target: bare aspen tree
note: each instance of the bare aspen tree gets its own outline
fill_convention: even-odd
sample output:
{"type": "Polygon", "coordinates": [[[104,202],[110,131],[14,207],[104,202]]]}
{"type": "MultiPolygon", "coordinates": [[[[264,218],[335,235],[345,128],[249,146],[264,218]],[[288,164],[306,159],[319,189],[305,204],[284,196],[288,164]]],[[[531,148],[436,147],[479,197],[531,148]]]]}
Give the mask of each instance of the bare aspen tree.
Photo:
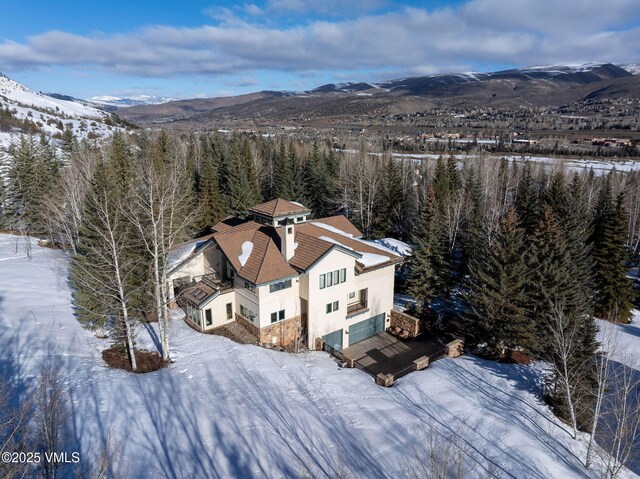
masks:
{"type": "Polygon", "coordinates": [[[619,361],[611,361],[609,365],[607,387],[602,400],[602,406],[599,421],[599,432],[596,436],[601,447],[594,446],[593,450],[599,455],[604,468],[605,477],[612,479],[616,478],[637,452],[637,448],[640,441],[640,373],[640,363],[631,353],[627,352],[616,357],[619,361]]]}
{"type": "Polygon", "coordinates": [[[66,444],[66,429],[70,419],[68,400],[59,363],[49,362],[41,368],[35,395],[35,435],[37,448],[42,454],[43,460],[39,463],[43,477],[47,479],[55,479],[60,476],[59,471],[61,466],[54,454],[64,451],[66,444]]]}
{"type": "Polygon", "coordinates": [[[604,321],[600,326],[601,331],[600,348],[601,350],[597,357],[594,376],[595,384],[592,401],[592,418],[590,434],[588,442],[585,460],[585,467],[589,468],[592,464],[592,457],[597,435],[599,431],[598,426],[601,418],[603,402],[608,388],[608,377],[610,365],[610,353],[618,348],[618,335],[614,325],[604,321]]]}
{"type": "Polygon", "coordinates": [[[144,245],[152,261],[155,308],[159,324],[162,354],[163,359],[169,360],[169,307],[168,270],[167,258],[172,248],[186,237],[187,231],[198,215],[197,207],[193,203],[187,186],[186,171],[176,160],[167,165],[157,165],[151,161],[141,162],[137,170],[137,186],[133,191],[133,207],[127,206],[127,210],[122,210],[139,231],[144,245]]]}
{"type": "MultiPolygon", "coordinates": [[[[32,417],[32,403],[28,398],[18,406],[12,405],[10,395],[9,383],[8,378],[0,377],[0,454],[26,452],[30,450],[29,439],[29,423],[32,417]]],[[[28,477],[32,465],[25,462],[13,461],[0,461],[0,476],[4,479],[15,479],[28,477]]]]}
{"type": "Polygon", "coordinates": [[[101,447],[96,450],[91,451],[88,455],[83,455],[82,460],[75,472],[75,479],[123,479],[129,476],[123,457],[123,442],[116,439],[113,431],[108,431],[101,447]]]}
{"type": "Polygon", "coordinates": [[[77,240],[83,215],[85,197],[90,187],[97,156],[94,152],[83,150],[72,155],[70,163],[67,167],[63,168],[58,182],[52,190],[51,194],[45,198],[42,206],[45,211],[45,216],[50,237],[54,241],[60,241],[70,248],[73,253],[77,253],[77,240]]]}
{"type": "Polygon", "coordinates": [[[572,430],[572,438],[576,439],[578,431],[576,408],[576,385],[580,377],[580,370],[571,359],[578,347],[578,329],[575,321],[563,312],[563,305],[556,302],[552,305],[552,315],[549,326],[550,334],[550,347],[553,358],[552,363],[555,387],[561,387],[561,393],[565,400],[569,415],[570,423],[572,430]]]}

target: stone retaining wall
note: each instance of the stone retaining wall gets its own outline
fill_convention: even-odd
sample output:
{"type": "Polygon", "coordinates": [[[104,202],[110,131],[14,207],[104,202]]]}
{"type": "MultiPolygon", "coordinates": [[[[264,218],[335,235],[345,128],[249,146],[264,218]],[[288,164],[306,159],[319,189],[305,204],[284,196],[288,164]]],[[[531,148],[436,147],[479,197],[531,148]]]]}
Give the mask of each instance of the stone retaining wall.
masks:
{"type": "Polygon", "coordinates": [[[395,309],[391,309],[391,316],[390,327],[398,327],[409,332],[409,337],[415,337],[422,332],[421,325],[421,321],[417,318],[405,313],[395,309]]]}
{"type": "Polygon", "coordinates": [[[277,346],[293,346],[300,337],[302,333],[302,316],[297,316],[292,318],[277,322],[260,329],[260,335],[259,339],[260,343],[271,344],[277,346]]]}

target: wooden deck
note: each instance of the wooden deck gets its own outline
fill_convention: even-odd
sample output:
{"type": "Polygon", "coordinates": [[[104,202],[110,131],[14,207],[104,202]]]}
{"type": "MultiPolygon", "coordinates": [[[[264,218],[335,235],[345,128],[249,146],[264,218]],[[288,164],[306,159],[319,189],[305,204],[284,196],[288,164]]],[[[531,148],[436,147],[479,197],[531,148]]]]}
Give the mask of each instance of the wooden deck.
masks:
{"type": "Polygon", "coordinates": [[[413,370],[413,361],[425,356],[431,357],[435,360],[442,355],[445,346],[445,342],[433,337],[429,338],[420,337],[413,339],[402,340],[388,333],[383,332],[353,345],[343,350],[342,354],[347,358],[355,361],[355,366],[376,377],[379,373],[393,375],[397,378],[413,370]]]}

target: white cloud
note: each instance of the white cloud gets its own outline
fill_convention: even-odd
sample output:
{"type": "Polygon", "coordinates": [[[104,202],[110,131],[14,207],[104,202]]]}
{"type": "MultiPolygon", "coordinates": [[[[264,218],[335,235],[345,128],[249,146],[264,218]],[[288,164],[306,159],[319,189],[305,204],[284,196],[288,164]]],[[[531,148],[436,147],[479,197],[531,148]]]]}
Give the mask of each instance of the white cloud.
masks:
{"type": "MultiPolygon", "coordinates": [[[[407,71],[431,73],[484,64],[540,64],[591,61],[637,61],[640,27],[624,27],[625,21],[640,16],[640,3],[636,0],[508,0],[471,0],[457,7],[434,10],[406,8],[388,13],[363,15],[346,20],[332,21],[326,19],[284,27],[278,27],[239,17],[224,8],[214,11],[220,23],[194,28],[180,28],[165,26],[148,27],[135,32],[112,35],[99,34],[84,36],[58,31],[52,31],[30,37],[23,43],[8,41],[0,43],[0,71],[15,71],[49,66],[98,67],[108,72],[145,77],[167,77],[184,74],[227,75],[252,75],[261,70],[302,73],[309,72],[407,71]]],[[[298,0],[271,0],[264,8],[293,12],[331,7],[337,0],[302,2],[298,0]]],[[[263,8],[248,3],[244,8],[257,14],[263,8]]]]}

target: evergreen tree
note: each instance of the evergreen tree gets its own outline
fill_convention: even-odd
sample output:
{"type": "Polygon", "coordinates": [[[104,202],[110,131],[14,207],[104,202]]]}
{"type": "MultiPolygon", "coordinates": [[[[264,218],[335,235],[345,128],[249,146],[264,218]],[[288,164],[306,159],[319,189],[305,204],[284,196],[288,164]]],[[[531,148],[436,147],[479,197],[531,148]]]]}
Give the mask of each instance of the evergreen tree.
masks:
{"type": "Polygon", "coordinates": [[[378,234],[384,237],[389,236],[397,238],[402,237],[403,217],[405,214],[404,194],[402,182],[401,172],[396,160],[389,156],[386,162],[383,179],[383,186],[380,201],[378,234]]]}
{"type": "Polygon", "coordinates": [[[410,295],[418,302],[418,314],[426,315],[428,309],[433,299],[437,297],[443,297],[448,295],[448,280],[449,266],[446,260],[446,248],[441,226],[438,220],[437,207],[434,190],[430,188],[420,213],[418,224],[414,234],[414,242],[416,246],[408,263],[409,274],[408,289],[410,295]]]}
{"type": "Polygon", "coordinates": [[[485,236],[480,243],[477,253],[471,258],[465,296],[470,306],[470,313],[466,319],[467,334],[477,344],[485,344],[487,353],[491,355],[504,355],[507,350],[526,346],[535,333],[533,324],[526,317],[526,277],[527,269],[523,258],[524,244],[524,232],[518,225],[516,212],[511,208],[503,217],[491,242],[485,236]]]}
{"type": "Polygon", "coordinates": [[[250,158],[246,158],[246,151],[242,141],[237,137],[233,137],[230,143],[230,151],[223,155],[220,168],[221,188],[226,198],[227,212],[232,215],[243,216],[247,214],[249,208],[253,206],[257,203],[248,173],[245,169],[252,168],[252,162],[250,158]]]}
{"type": "Polygon", "coordinates": [[[335,209],[335,189],[333,181],[327,168],[327,160],[325,154],[321,153],[319,149],[318,144],[314,142],[311,152],[304,166],[302,173],[303,182],[305,190],[304,194],[306,201],[306,206],[310,208],[316,218],[324,217],[330,215],[335,209]]]}
{"type": "Polygon", "coordinates": [[[432,186],[439,211],[442,212],[444,205],[448,198],[451,190],[451,183],[447,167],[441,156],[437,159],[432,186]]]}
{"type": "Polygon", "coordinates": [[[224,206],[224,199],[220,190],[218,182],[218,171],[213,159],[207,158],[204,162],[202,170],[201,182],[201,186],[199,194],[199,201],[201,209],[201,217],[199,221],[199,227],[204,228],[211,226],[223,219],[225,215],[224,206]]]}
{"type": "MultiPolygon", "coordinates": [[[[246,185],[248,197],[249,207],[253,206],[262,202],[262,198],[260,185],[257,168],[251,146],[247,137],[244,137],[240,149],[240,157],[238,163],[242,168],[241,173],[244,179],[243,183],[246,185]]],[[[237,148],[234,152],[238,152],[237,148]]]]}
{"type": "Polygon", "coordinates": [[[577,267],[573,259],[563,232],[550,206],[544,206],[539,223],[531,236],[527,256],[528,271],[526,275],[528,286],[527,300],[528,300],[527,314],[531,323],[535,325],[536,334],[527,343],[527,349],[538,357],[547,358],[551,356],[550,335],[554,332],[550,329],[554,322],[554,318],[557,313],[576,322],[587,316],[590,308],[589,298],[585,297],[583,289],[578,280],[577,267]]]}
{"type": "Polygon", "coordinates": [[[485,207],[485,202],[484,193],[477,170],[471,166],[467,171],[467,176],[465,182],[466,212],[462,245],[462,265],[461,270],[463,274],[468,273],[469,263],[472,257],[477,254],[480,245],[482,241],[482,230],[484,225],[485,207]]]}
{"type": "Polygon", "coordinates": [[[625,245],[627,235],[626,226],[626,220],[627,214],[624,208],[624,197],[620,193],[614,202],[611,185],[611,178],[607,177],[599,195],[595,211],[593,229],[591,240],[595,265],[594,285],[596,293],[594,311],[597,316],[614,322],[625,322],[629,321],[634,298],[634,294],[631,282],[626,276],[626,265],[627,253],[625,245]]]}
{"type": "Polygon", "coordinates": [[[60,164],[52,147],[43,136],[38,144],[33,137],[22,136],[18,144],[11,147],[8,174],[8,180],[6,190],[5,213],[9,227],[13,229],[19,229],[29,234],[44,235],[47,231],[47,219],[44,213],[44,202],[48,198],[50,190],[57,180],[60,173],[60,164]]]}
{"type": "Polygon", "coordinates": [[[515,208],[521,226],[524,230],[526,236],[532,236],[537,224],[540,212],[540,205],[538,195],[538,191],[533,178],[530,162],[526,162],[519,182],[515,202],[515,208]]]}
{"type": "Polygon", "coordinates": [[[290,200],[295,199],[294,194],[295,185],[294,184],[296,180],[293,176],[295,172],[292,168],[291,156],[288,154],[285,142],[281,139],[274,161],[274,196],[276,197],[290,200]]]}

